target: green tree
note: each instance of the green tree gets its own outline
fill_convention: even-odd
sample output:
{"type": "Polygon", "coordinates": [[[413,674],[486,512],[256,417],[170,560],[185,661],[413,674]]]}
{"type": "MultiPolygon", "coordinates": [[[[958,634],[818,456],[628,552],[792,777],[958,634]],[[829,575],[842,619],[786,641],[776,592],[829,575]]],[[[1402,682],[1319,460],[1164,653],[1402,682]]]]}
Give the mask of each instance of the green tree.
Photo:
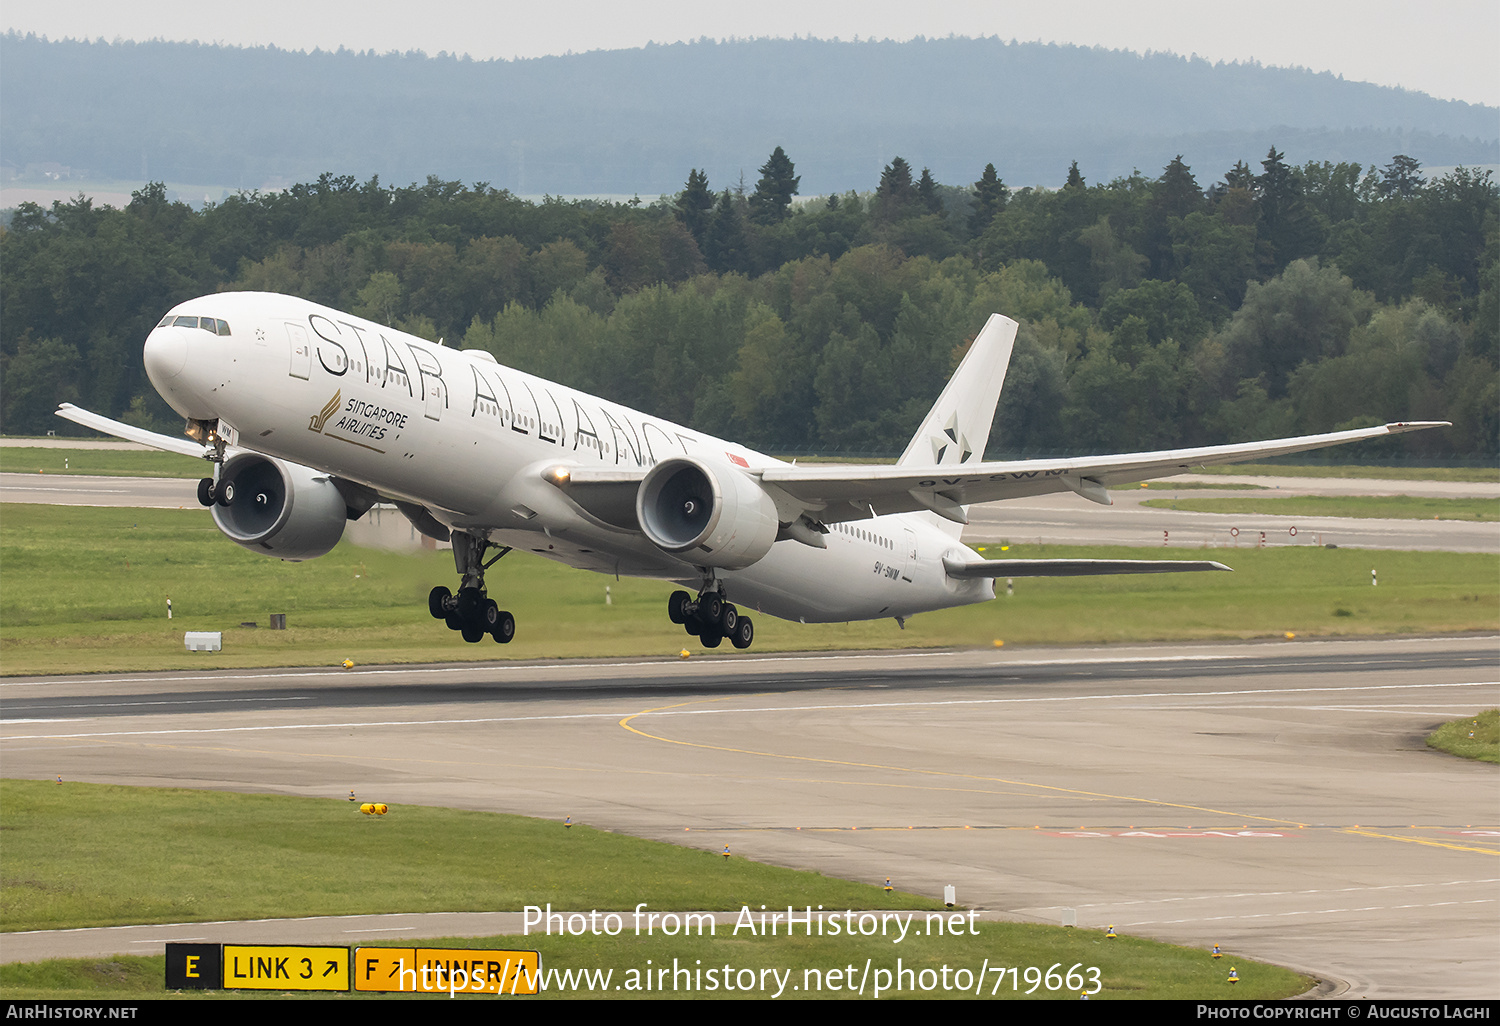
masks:
{"type": "Polygon", "coordinates": [[[709,191],[706,172],[691,168],[687,183],[675,204],[676,215],[702,249],[704,242],[704,236],[710,221],[715,201],[713,194],[709,191]]]}
{"type": "Polygon", "coordinates": [[[1415,158],[1405,155],[1397,155],[1382,171],[1382,175],[1378,190],[1383,197],[1407,200],[1415,197],[1426,182],[1420,173],[1421,163],[1415,158]]]}
{"type": "Polygon", "coordinates": [[[720,196],[708,228],[704,253],[709,268],[718,273],[742,272],[748,269],[748,247],[743,223],[734,196],[726,189],[720,196]]]}
{"type": "Polygon", "coordinates": [[[873,202],[872,213],[876,220],[887,223],[896,221],[913,212],[918,205],[919,197],[913,181],[911,167],[902,157],[897,156],[883,169],[873,202]]]}
{"type": "Polygon", "coordinates": [[[1263,284],[1251,282],[1243,303],[1219,337],[1224,347],[1232,383],[1248,378],[1262,378],[1269,397],[1274,400],[1286,395],[1289,374],[1303,363],[1344,354],[1353,328],[1367,321],[1374,308],[1373,297],[1354,288],[1350,280],[1333,267],[1320,267],[1316,260],[1294,260],[1281,275],[1263,284]]]}
{"type": "Polygon", "coordinates": [[[916,187],[919,206],[928,214],[941,215],[943,211],[942,199],[936,182],[933,178],[929,169],[924,166],[916,187]]]}
{"type": "Polygon", "coordinates": [[[766,225],[779,223],[788,216],[792,199],[798,192],[800,177],[794,174],[794,164],[787,156],[781,146],[777,146],[767,161],[759,170],[760,176],[754,192],[749,199],[750,220],[754,223],[766,225]]]}
{"type": "Polygon", "coordinates": [[[973,184],[973,207],[969,221],[969,229],[972,236],[976,237],[981,236],[997,216],[1004,208],[1010,192],[999,177],[992,162],[985,166],[979,180],[973,184]]]}
{"type": "Polygon", "coordinates": [[[1283,269],[1292,259],[1315,254],[1320,243],[1319,232],[1303,195],[1301,179],[1296,169],[1286,163],[1282,152],[1276,151],[1273,145],[1262,163],[1263,173],[1254,178],[1254,190],[1258,210],[1261,237],[1269,246],[1261,256],[1263,270],[1283,269]]]}
{"type": "Polygon", "coordinates": [[[1179,154],[1166,166],[1161,177],[1151,187],[1149,200],[1146,205],[1142,236],[1143,254],[1149,262],[1150,272],[1158,278],[1169,277],[1177,270],[1170,227],[1172,219],[1182,219],[1204,207],[1204,195],[1190,169],[1179,154]]]}

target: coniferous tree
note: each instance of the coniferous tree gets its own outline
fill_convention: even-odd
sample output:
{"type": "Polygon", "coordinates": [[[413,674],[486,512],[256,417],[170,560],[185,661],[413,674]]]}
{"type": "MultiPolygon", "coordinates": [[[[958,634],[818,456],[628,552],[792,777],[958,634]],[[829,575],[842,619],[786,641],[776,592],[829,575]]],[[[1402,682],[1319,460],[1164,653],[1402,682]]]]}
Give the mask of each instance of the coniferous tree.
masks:
{"type": "Polygon", "coordinates": [[[759,224],[772,224],[782,221],[788,216],[792,198],[797,193],[801,177],[794,174],[795,167],[782,148],[777,146],[766,163],[759,170],[761,176],[753,194],[749,197],[750,220],[759,224]]]}
{"type": "Polygon", "coordinates": [[[941,214],[943,210],[942,200],[938,192],[938,187],[928,168],[924,167],[916,187],[919,204],[924,211],[931,214],[941,214]]]}
{"type": "Polygon", "coordinates": [[[1087,185],[1079,169],[1076,159],[1071,164],[1065,184],[1065,188],[1083,188],[1087,185]]]}
{"type": "Polygon", "coordinates": [[[719,273],[744,271],[747,260],[747,244],[743,224],[733,195],[727,189],[720,197],[707,229],[704,250],[704,256],[710,268],[719,273]]]}
{"type": "Polygon", "coordinates": [[[985,167],[980,179],[973,184],[973,207],[969,224],[971,234],[977,237],[987,229],[997,214],[1004,209],[1010,191],[999,178],[993,163],[989,163],[985,167]]]}
{"type": "Polygon", "coordinates": [[[888,222],[898,220],[910,213],[918,200],[918,194],[912,178],[911,166],[898,155],[883,169],[874,199],[873,212],[877,219],[888,222]]]}
{"type": "Polygon", "coordinates": [[[675,206],[677,216],[701,248],[715,202],[713,194],[709,191],[706,172],[692,169],[683,192],[679,196],[675,206]]]}

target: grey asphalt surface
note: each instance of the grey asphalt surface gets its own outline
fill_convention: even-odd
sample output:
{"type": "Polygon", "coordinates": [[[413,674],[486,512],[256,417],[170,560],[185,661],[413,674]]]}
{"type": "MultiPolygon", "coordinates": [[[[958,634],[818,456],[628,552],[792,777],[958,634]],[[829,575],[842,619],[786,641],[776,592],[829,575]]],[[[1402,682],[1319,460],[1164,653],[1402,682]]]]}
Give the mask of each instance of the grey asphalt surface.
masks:
{"type": "MultiPolygon", "coordinates": [[[[5,775],[343,798],[349,790],[378,801],[496,810],[576,822],[737,855],[940,896],[945,884],[989,916],[1055,923],[1071,907],[1081,928],[1117,930],[1284,963],[1331,981],[1330,993],[1364,997],[1500,997],[1500,771],[1426,750],[1421,738],[1438,723],[1497,703],[1500,643],[1495,637],[1059,650],[900,653],[392,669],[259,671],[3,681],[5,775]]],[[[303,921],[220,928],[201,924],[162,929],[144,945],[141,930],[0,936],[5,960],[28,960],[61,950],[149,950],[163,935],[286,942],[455,933],[452,917],[421,922],[303,921]]]]}
{"type": "MultiPolygon", "coordinates": [[[[949,883],[986,917],[1055,922],[1071,907],[1082,929],[1103,927],[1291,964],[1331,982],[1327,996],[1500,998],[1500,772],[1429,752],[1420,740],[1436,723],[1498,703],[1500,641],[1483,638],[949,653],[888,653],[525,666],[253,671],[0,682],[0,747],[5,775],[340,797],[352,789],[383,801],[508,811],[580,822],[741,855],[936,895],[949,883]]],[[[1488,523],[1227,517],[1138,507],[1139,495],[1118,492],[1110,510],[1069,494],[976,508],[968,539],[1118,544],[1214,547],[1268,543],[1500,552],[1500,528],[1488,523]]],[[[518,929],[514,910],[429,917],[385,916],[0,935],[0,960],[158,950],[165,940],[355,943],[374,937],[481,936],[518,929]]],[[[177,508],[197,506],[190,481],[0,474],[4,501],[177,508]]],[[[1247,478],[1288,483],[1284,494],[1418,494],[1418,483],[1247,478]]],[[[1484,484],[1440,488],[1433,494],[1494,496],[1484,484]]],[[[1172,494],[1157,484],[1144,497],[1172,494]]]]}

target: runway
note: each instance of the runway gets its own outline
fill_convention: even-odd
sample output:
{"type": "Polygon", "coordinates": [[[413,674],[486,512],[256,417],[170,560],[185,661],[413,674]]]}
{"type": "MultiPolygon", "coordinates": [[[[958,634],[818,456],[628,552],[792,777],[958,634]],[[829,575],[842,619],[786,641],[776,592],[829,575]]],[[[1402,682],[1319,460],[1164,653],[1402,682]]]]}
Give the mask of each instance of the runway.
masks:
{"type": "MultiPolygon", "coordinates": [[[[576,822],[757,859],[939,896],[952,883],[961,902],[1007,918],[1054,923],[1075,908],[1080,927],[1148,936],[1280,962],[1337,982],[1349,997],[1500,997],[1500,771],[1426,750],[1421,740],[1437,723],[1497,704],[1500,643],[1494,637],[1014,651],[920,652],[521,665],[105,676],[0,682],[5,775],[343,798],[350,791],[395,805],[416,803],[510,812],[576,822]]],[[[7,960],[30,941],[7,935],[7,960]]]]}

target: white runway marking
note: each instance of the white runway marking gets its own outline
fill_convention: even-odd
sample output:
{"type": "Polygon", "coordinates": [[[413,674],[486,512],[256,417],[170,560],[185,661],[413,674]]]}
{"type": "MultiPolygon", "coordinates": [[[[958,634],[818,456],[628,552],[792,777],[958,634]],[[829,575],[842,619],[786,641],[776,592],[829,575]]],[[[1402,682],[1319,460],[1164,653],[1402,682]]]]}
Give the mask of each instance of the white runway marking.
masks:
{"type": "Polygon", "coordinates": [[[36,740],[44,737],[66,739],[138,736],[158,736],[294,730],[446,725],[453,726],[552,721],[654,717],[731,715],[904,708],[938,708],[952,706],[991,706],[995,705],[1117,700],[1137,701],[1143,698],[1234,697],[1253,694],[1288,695],[1311,693],[1496,686],[1496,682],[1457,682],[1433,684],[1370,685],[1345,688],[1256,689],[1247,691],[1222,691],[1120,695],[1111,693],[1045,697],[801,705],[740,708],[672,709],[647,711],[629,710],[582,714],[560,714],[514,717],[472,717],[422,720],[387,720],[117,731],[49,735],[27,734],[2,737],[0,741],[36,740]]]}

